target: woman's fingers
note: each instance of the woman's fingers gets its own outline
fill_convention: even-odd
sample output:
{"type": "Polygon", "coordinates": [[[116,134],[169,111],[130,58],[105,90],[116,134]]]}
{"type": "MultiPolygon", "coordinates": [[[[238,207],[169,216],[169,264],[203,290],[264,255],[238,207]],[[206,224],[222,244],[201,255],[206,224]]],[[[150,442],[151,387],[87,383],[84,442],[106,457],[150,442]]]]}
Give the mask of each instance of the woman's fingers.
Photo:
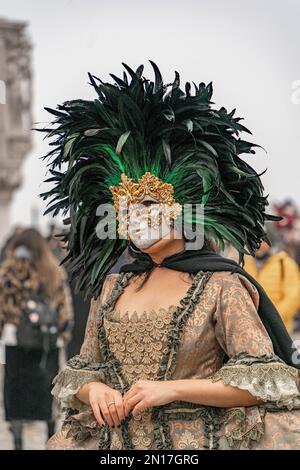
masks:
{"type": "Polygon", "coordinates": [[[129,398],[124,400],[125,406],[125,415],[127,416],[129,413],[139,401],[141,401],[143,397],[141,394],[135,394],[129,398]]]}
{"type": "Polygon", "coordinates": [[[103,399],[100,401],[100,405],[101,413],[105,420],[111,428],[114,424],[114,422],[111,415],[110,410],[105,399],[103,399]]]}
{"type": "Polygon", "coordinates": [[[90,400],[90,404],[96,419],[100,426],[102,426],[106,423],[111,427],[119,427],[123,419],[134,409],[134,415],[146,407],[144,403],[144,394],[140,392],[135,388],[131,388],[123,397],[119,391],[114,391],[114,393],[105,394],[103,397],[90,400]]]}
{"type": "Polygon", "coordinates": [[[141,400],[136,404],[132,410],[132,415],[135,416],[139,413],[146,410],[148,407],[148,405],[146,401],[145,400],[141,400]]]}
{"type": "Polygon", "coordinates": [[[90,403],[93,413],[99,425],[102,427],[105,423],[102,416],[98,402],[94,400],[93,399],[90,403]]]}
{"type": "Polygon", "coordinates": [[[121,420],[119,419],[117,411],[115,402],[109,406],[108,407],[111,417],[113,421],[113,426],[116,427],[120,426],[121,422],[121,420]]]}
{"type": "Polygon", "coordinates": [[[115,405],[117,413],[119,420],[120,424],[125,417],[125,410],[123,398],[121,394],[119,393],[117,393],[115,397],[115,405]]]}
{"type": "Polygon", "coordinates": [[[135,396],[137,395],[138,391],[135,385],[133,385],[123,396],[123,401],[124,405],[126,403],[135,396]]]}

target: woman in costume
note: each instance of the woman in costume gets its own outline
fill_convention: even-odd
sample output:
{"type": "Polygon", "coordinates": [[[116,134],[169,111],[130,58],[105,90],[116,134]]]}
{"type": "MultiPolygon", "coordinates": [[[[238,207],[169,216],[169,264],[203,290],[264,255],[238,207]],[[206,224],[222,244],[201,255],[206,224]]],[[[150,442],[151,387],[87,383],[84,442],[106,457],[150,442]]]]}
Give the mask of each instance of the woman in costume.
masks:
{"type": "MultiPolygon", "coordinates": [[[[242,259],[244,253],[253,253],[265,237],[264,222],[273,218],[265,213],[267,203],[259,175],[239,155],[254,153],[255,145],[240,138],[240,132],[250,132],[225,108],[215,109],[211,101],[212,85],[186,85],[183,93],[177,71],[173,84],[165,85],[156,64],[151,62],[155,75],[153,82],[143,77],[143,65],[134,71],[126,65],[123,79],[111,75],[115,83],[105,83],[90,74],[91,82],[98,96],[94,101],[74,100],[49,111],[56,116],[55,125],[45,130],[53,139],[54,149],[49,153],[52,188],[43,197],[51,198],[49,211],[69,213],[68,260],[79,288],[93,295],[84,341],[79,355],[72,357],[54,380],[53,394],[66,410],[66,417],[62,427],[48,442],[48,449],[300,449],[300,433],[299,358],[275,308],[259,285],[236,263],[216,254],[227,242],[238,250],[242,259]],[[118,236],[103,236],[101,229],[107,218],[100,205],[114,205],[118,236]],[[204,230],[203,246],[191,245],[190,229],[179,230],[184,219],[192,226],[204,230]],[[204,217],[193,206],[198,204],[204,209],[204,217]]],[[[113,233],[114,219],[110,218],[108,233],[113,233]]]]}
{"type": "MultiPolygon", "coordinates": [[[[59,347],[68,342],[70,338],[73,319],[73,312],[71,298],[66,274],[63,268],[59,266],[46,241],[36,229],[27,229],[11,239],[7,247],[6,258],[0,266],[0,334],[5,345],[4,398],[5,418],[10,423],[10,427],[14,440],[14,446],[17,451],[23,448],[23,422],[29,420],[42,420],[47,422],[49,438],[55,433],[55,424],[52,408],[53,399],[51,392],[53,378],[57,375],[59,368],[59,347]],[[38,334],[39,314],[41,308],[45,310],[48,306],[52,309],[54,317],[50,327],[54,333],[51,348],[45,337],[44,348],[38,334]]],[[[52,317],[48,311],[48,320],[52,317]]]]}

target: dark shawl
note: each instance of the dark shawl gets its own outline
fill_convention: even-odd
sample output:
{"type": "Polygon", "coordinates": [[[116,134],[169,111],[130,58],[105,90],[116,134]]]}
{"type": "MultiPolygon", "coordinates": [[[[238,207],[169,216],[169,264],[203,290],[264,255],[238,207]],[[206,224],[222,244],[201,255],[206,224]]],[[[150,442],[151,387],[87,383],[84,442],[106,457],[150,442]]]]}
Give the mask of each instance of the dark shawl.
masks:
{"type": "Polygon", "coordinates": [[[195,273],[201,271],[219,272],[220,271],[229,271],[233,273],[238,273],[246,277],[256,288],[259,294],[259,301],[258,314],[268,333],[273,344],[275,354],[288,364],[296,368],[300,369],[300,364],[296,363],[298,357],[297,350],[292,341],[276,308],[269,298],[264,290],[259,283],[234,261],[223,257],[209,250],[185,250],[181,252],[165,258],[160,264],[154,263],[148,254],[141,252],[137,255],[135,261],[124,265],[120,268],[120,272],[127,272],[142,273],[160,266],[184,272],[195,273]],[[292,359],[294,356],[294,363],[292,359]]]}

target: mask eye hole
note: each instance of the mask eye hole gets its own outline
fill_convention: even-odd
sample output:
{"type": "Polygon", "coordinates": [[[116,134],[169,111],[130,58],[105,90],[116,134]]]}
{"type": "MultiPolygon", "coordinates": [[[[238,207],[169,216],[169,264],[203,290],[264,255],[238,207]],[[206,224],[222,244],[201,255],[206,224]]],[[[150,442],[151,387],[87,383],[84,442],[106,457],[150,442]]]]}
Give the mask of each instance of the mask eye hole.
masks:
{"type": "Polygon", "coordinates": [[[148,207],[152,205],[157,205],[158,203],[157,201],[147,200],[146,201],[142,201],[141,204],[146,207],[148,207]]]}

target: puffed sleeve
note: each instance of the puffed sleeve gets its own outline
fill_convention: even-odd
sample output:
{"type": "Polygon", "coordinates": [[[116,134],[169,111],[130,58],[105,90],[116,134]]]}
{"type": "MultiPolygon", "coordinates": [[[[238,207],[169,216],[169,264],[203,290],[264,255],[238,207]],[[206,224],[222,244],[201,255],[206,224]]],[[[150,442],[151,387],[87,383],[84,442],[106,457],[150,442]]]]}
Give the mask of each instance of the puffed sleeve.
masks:
{"type": "Polygon", "coordinates": [[[278,407],[285,407],[292,409],[300,406],[299,379],[299,371],[295,368],[288,365],[275,355],[271,340],[257,312],[259,297],[256,287],[242,275],[227,273],[219,281],[219,290],[214,317],[216,338],[229,359],[212,377],[213,381],[223,380],[224,383],[248,391],[256,398],[272,404],[278,407]]]}
{"type": "Polygon", "coordinates": [[[53,381],[54,386],[51,392],[57,400],[64,408],[69,408],[77,410],[86,410],[87,406],[74,396],[84,384],[96,381],[107,383],[109,376],[110,363],[104,362],[101,355],[99,334],[98,333],[99,318],[101,306],[106,300],[111,291],[116,280],[117,274],[111,274],[106,277],[100,295],[96,300],[92,300],[86,327],[84,341],[81,347],[79,354],[68,360],[66,364],[53,381]]]}

